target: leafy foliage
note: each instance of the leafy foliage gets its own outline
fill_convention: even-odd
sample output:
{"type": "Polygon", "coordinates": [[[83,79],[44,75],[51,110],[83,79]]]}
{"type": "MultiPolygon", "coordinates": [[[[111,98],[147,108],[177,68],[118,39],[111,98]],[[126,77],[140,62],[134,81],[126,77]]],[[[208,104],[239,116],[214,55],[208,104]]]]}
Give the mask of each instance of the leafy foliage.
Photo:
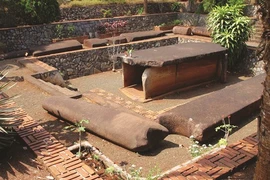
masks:
{"type": "MultiPolygon", "coordinates": [[[[10,107],[9,103],[10,104],[11,103],[13,98],[14,98],[18,96],[8,97],[3,93],[15,85],[11,85],[10,82],[6,82],[0,84],[0,131],[0,151],[1,151],[5,149],[11,145],[14,141],[16,134],[13,130],[13,124],[14,122],[21,114],[17,112],[17,108],[15,107],[10,107]],[[16,111],[16,115],[14,115],[15,113],[16,111]]],[[[4,71],[0,72],[0,82],[6,76],[8,72],[5,71],[7,70],[2,70],[4,71]]]]}
{"type": "Polygon", "coordinates": [[[219,6],[223,6],[227,4],[232,5],[243,5],[245,2],[245,0],[203,0],[203,7],[205,12],[210,12],[214,7],[219,6]]]}
{"type": "Polygon", "coordinates": [[[80,158],[82,156],[81,151],[81,144],[82,132],[86,132],[85,131],[84,123],[89,123],[89,121],[88,120],[84,120],[84,119],[80,121],[75,123],[76,124],[64,127],[64,129],[73,131],[77,131],[79,134],[79,149],[77,153],[75,154],[80,158]]]}
{"type": "Polygon", "coordinates": [[[58,0],[0,0],[0,27],[9,27],[27,24],[40,24],[52,22],[58,20],[60,16],[60,12],[59,5],[57,1],[58,0]]]}
{"type": "Polygon", "coordinates": [[[24,8],[25,16],[31,18],[25,19],[28,24],[37,24],[48,23],[54,21],[60,17],[60,12],[59,5],[57,1],[58,0],[21,0],[22,7],[24,8]]]}
{"type": "Polygon", "coordinates": [[[249,18],[243,15],[243,5],[228,5],[223,6],[218,6],[213,9],[209,14],[207,21],[208,28],[211,32],[211,37],[212,35],[213,42],[217,43],[224,47],[228,48],[228,57],[229,63],[228,65],[231,69],[235,63],[241,61],[243,57],[243,53],[246,51],[246,46],[245,42],[249,40],[248,39],[252,33],[252,29],[249,18]]]}

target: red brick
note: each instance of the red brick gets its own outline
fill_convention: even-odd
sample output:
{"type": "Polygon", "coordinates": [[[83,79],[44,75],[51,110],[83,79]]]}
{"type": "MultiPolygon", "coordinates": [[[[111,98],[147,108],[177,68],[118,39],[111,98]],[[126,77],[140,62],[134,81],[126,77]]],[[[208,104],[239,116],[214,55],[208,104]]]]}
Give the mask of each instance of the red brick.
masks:
{"type": "Polygon", "coordinates": [[[231,146],[227,146],[225,149],[234,154],[235,154],[239,155],[240,153],[232,148],[231,146]]]}
{"type": "Polygon", "coordinates": [[[235,166],[235,165],[223,159],[222,159],[220,160],[219,161],[219,162],[225,165],[230,168],[234,168],[235,166]]]}
{"type": "Polygon", "coordinates": [[[79,176],[79,177],[71,179],[74,180],[84,180],[84,178],[83,178],[79,176]]]}
{"type": "Polygon", "coordinates": [[[216,173],[222,169],[221,167],[218,167],[214,168],[207,172],[207,174],[211,176],[216,173]]]}
{"type": "Polygon", "coordinates": [[[55,165],[63,162],[63,159],[59,159],[57,160],[49,163],[45,163],[46,166],[49,167],[53,165],[55,165]]]}
{"type": "Polygon", "coordinates": [[[215,162],[223,158],[222,156],[218,154],[218,155],[210,159],[209,160],[214,163],[215,162]]]}
{"type": "Polygon", "coordinates": [[[56,150],[55,150],[49,153],[54,154],[61,152],[65,150],[65,148],[61,148],[56,150]]]}
{"type": "Polygon", "coordinates": [[[229,168],[222,168],[222,169],[211,176],[211,177],[215,179],[218,178],[223,175],[228,173],[230,170],[229,168]]]}
{"type": "Polygon", "coordinates": [[[258,150],[259,149],[255,148],[244,147],[243,150],[253,155],[254,156],[256,156],[258,154],[258,150]]]}
{"type": "Polygon", "coordinates": [[[240,151],[238,152],[245,154],[245,155],[250,157],[254,157],[254,155],[243,149],[241,149],[237,151],[240,151]]]}
{"type": "Polygon", "coordinates": [[[76,173],[65,177],[65,178],[62,179],[64,180],[72,180],[76,178],[80,177],[80,175],[76,173]]]}
{"type": "Polygon", "coordinates": [[[186,171],[182,172],[183,177],[184,176],[187,176],[199,170],[197,169],[199,168],[194,167],[186,171]]]}
{"type": "Polygon", "coordinates": [[[78,174],[79,174],[84,178],[89,177],[89,173],[87,172],[81,167],[82,168],[77,168],[76,170],[78,174]]]}
{"type": "Polygon", "coordinates": [[[57,168],[54,166],[52,166],[48,168],[49,172],[55,177],[56,177],[62,173],[60,172],[59,172],[57,168]]]}
{"type": "Polygon", "coordinates": [[[237,145],[232,147],[234,150],[238,151],[244,147],[245,145],[242,143],[241,143],[237,145]]]}
{"type": "Polygon", "coordinates": [[[208,180],[212,179],[211,176],[210,176],[206,173],[198,171],[195,173],[197,174],[203,178],[203,179],[207,180],[210,179],[208,180]]]}
{"type": "Polygon", "coordinates": [[[46,131],[41,131],[34,134],[35,139],[36,138],[43,137],[44,135],[48,135],[50,134],[46,131]]]}
{"type": "Polygon", "coordinates": [[[46,164],[56,161],[60,159],[60,160],[62,159],[58,156],[56,156],[56,157],[48,159],[49,160],[44,160],[42,161],[46,164]]]}
{"type": "Polygon", "coordinates": [[[59,157],[60,155],[63,159],[67,159],[66,160],[70,158],[74,157],[76,156],[69,151],[70,150],[66,150],[64,151],[59,153],[59,157]]]}
{"type": "Polygon", "coordinates": [[[232,159],[232,160],[236,162],[240,159],[244,158],[246,155],[244,154],[240,154],[238,155],[232,159]]]}
{"type": "Polygon", "coordinates": [[[76,165],[81,163],[81,162],[78,158],[77,160],[67,163],[65,161],[65,167],[68,168],[76,165]]]}
{"type": "Polygon", "coordinates": [[[21,138],[25,141],[25,143],[29,145],[31,142],[27,137],[25,137],[21,138]]]}
{"type": "Polygon", "coordinates": [[[201,165],[211,169],[217,166],[217,165],[211,162],[210,160],[206,159],[202,159],[197,162],[198,163],[202,164],[201,165]]]}
{"type": "Polygon", "coordinates": [[[190,169],[194,166],[191,164],[192,165],[187,165],[182,167],[177,170],[177,171],[181,173],[190,169]]]}
{"type": "Polygon", "coordinates": [[[236,161],[232,161],[234,160],[227,158],[222,159],[230,163],[234,166],[238,166],[239,165],[236,161]]]}
{"type": "Polygon", "coordinates": [[[47,156],[42,158],[43,161],[46,160],[59,156],[57,154],[53,154],[55,155],[47,156]]]}
{"type": "Polygon", "coordinates": [[[68,172],[67,171],[65,167],[61,164],[56,164],[55,166],[61,174],[68,172]]]}
{"type": "Polygon", "coordinates": [[[68,171],[73,170],[74,170],[80,167],[82,167],[82,163],[79,163],[77,164],[67,168],[67,170],[70,170],[68,171]]]}
{"type": "Polygon", "coordinates": [[[77,173],[75,172],[77,171],[69,171],[69,172],[62,174],[58,176],[59,179],[64,178],[70,176],[77,173]]]}
{"type": "Polygon", "coordinates": [[[97,174],[95,174],[87,178],[84,179],[86,180],[91,180],[95,179],[99,177],[97,174]]]}
{"type": "Polygon", "coordinates": [[[187,179],[190,180],[197,180],[197,178],[192,175],[191,176],[187,176],[187,179]]]}
{"type": "Polygon", "coordinates": [[[245,156],[245,157],[240,159],[237,161],[239,164],[243,164],[252,159],[253,158],[251,158],[247,156],[245,156]]]}
{"type": "Polygon", "coordinates": [[[231,159],[239,154],[240,153],[237,153],[233,151],[228,150],[228,149],[225,148],[220,151],[221,152],[225,153],[227,157],[231,159]]]}
{"type": "Polygon", "coordinates": [[[84,164],[82,164],[82,168],[91,175],[95,174],[95,171],[91,168],[88,166],[84,164]]]}
{"type": "Polygon", "coordinates": [[[64,164],[68,164],[75,161],[80,160],[78,158],[74,156],[74,157],[67,160],[65,160],[64,164]]]}

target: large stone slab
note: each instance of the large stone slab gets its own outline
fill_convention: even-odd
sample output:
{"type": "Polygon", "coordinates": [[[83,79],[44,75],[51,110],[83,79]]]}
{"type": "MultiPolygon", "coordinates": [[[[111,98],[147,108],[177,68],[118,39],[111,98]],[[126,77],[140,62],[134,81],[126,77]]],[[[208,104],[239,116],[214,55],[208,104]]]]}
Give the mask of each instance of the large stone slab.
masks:
{"type": "Polygon", "coordinates": [[[141,31],[141,32],[125,33],[120,34],[120,36],[124,37],[126,38],[128,42],[135,41],[143,40],[152,38],[164,36],[165,34],[165,32],[161,31],[141,31]]]}
{"type": "Polygon", "coordinates": [[[131,114],[110,108],[104,107],[94,104],[87,103],[86,101],[81,100],[77,100],[65,97],[51,97],[46,100],[43,104],[43,108],[49,112],[63,119],[65,119],[73,123],[77,122],[83,119],[89,120],[89,123],[85,125],[87,129],[95,133],[100,136],[126,148],[137,152],[142,151],[146,151],[154,147],[168,135],[168,131],[166,128],[159,124],[150,120],[144,119],[131,114]]]}
{"type": "Polygon", "coordinates": [[[215,128],[222,124],[222,118],[230,116],[231,124],[236,125],[242,122],[246,118],[255,112],[259,112],[261,101],[261,97],[263,90],[262,83],[266,75],[262,74],[245,81],[243,81],[220,90],[212,93],[212,94],[202,97],[191,102],[177,107],[160,115],[157,119],[157,121],[168,129],[170,133],[174,133],[189,137],[192,135],[199,141],[205,141],[216,135],[215,128]]]}
{"type": "Polygon", "coordinates": [[[82,44],[80,43],[76,40],[68,40],[66,41],[62,41],[54,43],[47,45],[36,47],[33,50],[33,56],[40,56],[52,54],[57,53],[61,53],[61,52],[77,50],[82,49],[82,44]]]}

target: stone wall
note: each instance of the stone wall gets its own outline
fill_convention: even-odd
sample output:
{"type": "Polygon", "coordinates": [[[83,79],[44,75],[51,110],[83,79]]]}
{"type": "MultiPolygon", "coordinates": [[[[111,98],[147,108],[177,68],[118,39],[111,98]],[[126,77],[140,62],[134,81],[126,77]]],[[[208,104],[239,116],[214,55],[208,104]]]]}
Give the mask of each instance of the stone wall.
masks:
{"type": "Polygon", "coordinates": [[[57,25],[62,25],[64,34],[68,34],[68,27],[73,26],[75,30],[69,36],[78,36],[91,33],[94,34],[97,30],[98,25],[105,22],[109,22],[118,20],[122,20],[127,21],[127,25],[124,31],[130,32],[152,30],[153,26],[161,24],[167,22],[172,21],[178,18],[178,13],[167,13],[165,14],[154,14],[143,16],[136,16],[112,18],[105,19],[85,20],[65,22],[42,25],[27,26],[14,28],[10,28],[0,29],[0,42],[4,43],[7,47],[7,51],[16,51],[47,44],[51,43],[53,38],[57,38],[57,25]]]}
{"type": "MultiPolygon", "coordinates": [[[[104,16],[103,10],[112,12],[111,13],[113,18],[114,17],[123,16],[138,15],[138,13],[139,9],[143,8],[143,4],[106,4],[108,5],[103,5],[84,7],[79,7],[61,8],[61,21],[80,20],[86,19],[103,18],[104,16]]],[[[172,3],[148,3],[148,13],[151,14],[160,13],[173,12],[171,6],[172,8],[172,3]]]]}
{"type": "MultiPolygon", "coordinates": [[[[176,44],[178,43],[178,37],[168,38],[170,37],[165,37],[155,40],[150,40],[142,42],[137,42],[113,46],[104,47],[92,49],[87,49],[76,51],[47,56],[39,57],[37,59],[46,63],[51,66],[57,68],[61,73],[65,79],[70,79],[83,76],[97,73],[112,70],[113,65],[113,61],[110,57],[111,55],[124,52],[128,49],[133,48],[134,50],[145,49],[162,46],[176,44]]],[[[115,68],[121,68],[121,62],[115,62],[115,68]]]]}

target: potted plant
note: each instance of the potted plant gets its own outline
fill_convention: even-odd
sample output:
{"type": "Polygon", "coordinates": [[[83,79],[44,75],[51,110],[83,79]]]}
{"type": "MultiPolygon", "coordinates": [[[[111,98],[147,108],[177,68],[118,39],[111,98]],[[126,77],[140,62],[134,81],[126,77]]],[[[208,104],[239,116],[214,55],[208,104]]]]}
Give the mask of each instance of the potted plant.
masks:
{"type": "Polygon", "coordinates": [[[104,38],[116,36],[120,34],[121,33],[122,33],[124,27],[126,26],[127,22],[128,21],[119,20],[118,21],[110,22],[101,23],[97,28],[96,35],[95,33],[96,37],[100,38],[104,38]]]}

